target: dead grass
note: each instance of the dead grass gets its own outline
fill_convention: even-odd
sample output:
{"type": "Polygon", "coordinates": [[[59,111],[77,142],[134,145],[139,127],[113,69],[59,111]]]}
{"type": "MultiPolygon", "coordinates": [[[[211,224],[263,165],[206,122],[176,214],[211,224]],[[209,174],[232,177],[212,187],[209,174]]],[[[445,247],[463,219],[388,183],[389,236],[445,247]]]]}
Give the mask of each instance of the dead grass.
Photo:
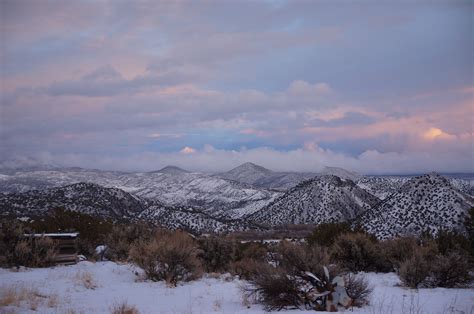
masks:
{"type": "Polygon", "coordinates": [[[91,272],[82,272],[80,271],[76,274],[75,279],[76,279],[78,284],[86,288],[86,289],[90,289],[92,290],[97,288],[99,286],[98,285],[91,272]]]}
{"type": "Polygon", "coordinates": [[[46,306],[52,308],[56,307],[59,302],[58,295],[45,295],[39,292],[39,290],[33,287],[27,287],[24,285],[13,285],[15,286],[1,287],[0,290],[0,307],[10,307],[27,308],[34,311],[38,310],[41,307],[46,306]]]}
{"type": "Polygon", "coordinates": [[[111,314],[139,314],[139,312],[137,308],[133,305],[130,305],[126,303],[128,302],[124,302],[120,303],[117,303],[112,306],[111,310],[111,314]]]}

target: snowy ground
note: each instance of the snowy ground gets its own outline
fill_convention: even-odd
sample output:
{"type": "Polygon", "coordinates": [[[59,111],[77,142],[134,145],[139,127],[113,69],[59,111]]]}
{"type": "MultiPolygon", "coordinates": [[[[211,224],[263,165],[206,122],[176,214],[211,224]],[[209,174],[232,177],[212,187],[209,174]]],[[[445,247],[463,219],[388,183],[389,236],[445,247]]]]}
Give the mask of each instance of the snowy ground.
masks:
{"type": "MultiPolygon", "coordinates": [[[[42,269],[22,269],[18,272],[0,268],[0,313],[110,313],[113,306],[125,302],[136,307],[142,313],[259,313],[264,312],[261,305],[252,304],[249,309],[244,303],[239,288],[244,282],[227,277],[215,278],[206,277],[198,281],[182,284],[175,288],[169,288],[163,283],[142,281],[137,275],[140,271],[129,265],[120,265],[110,262],[91,263],[83,262],[76,265],[42,269]]],[[[474,289],[428,289],[412,290],[398,287],[399,280],[395,274],[378,274],[370,273],[366,276],[374,287],[371,305],[361,309],[352,309],[353,313],[474,313],[474,289]]],[[[302,313],[298,310],[281,312],[302,313]]]]}

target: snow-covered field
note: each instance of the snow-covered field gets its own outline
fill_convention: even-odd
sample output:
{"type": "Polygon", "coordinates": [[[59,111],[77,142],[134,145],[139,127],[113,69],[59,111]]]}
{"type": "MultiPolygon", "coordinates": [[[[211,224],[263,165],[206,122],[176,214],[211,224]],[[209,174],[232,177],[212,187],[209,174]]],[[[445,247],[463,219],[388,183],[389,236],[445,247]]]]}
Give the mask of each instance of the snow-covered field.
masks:
{"type": "MultiPolygon", "coordinates": [[[[264,313],[262,305],[252,304],[247,308],[239,288],[244,282],[224,275],[219,278],[205,277],[198,281],[181,284],[171,289],[161,282],[152,282],[140,280],[141,271],[128,264],[118,264],[111,262],[82,262],[76,265],[41,269],[21,269],[17,271],[6,269],[0,269],[0,313],[110,313],[114,306],[125,302],[136,307],[142,313],[264,313]]],[[[412,290],[399,287],[398,277],[394,274],[378,274],[370,273],[365,275],[374,287],[371,304],[361,309],[346,310],[359,313],[474,313],[474,289],[426,289],[412,290]]],[[[299,309],[281,312],[302,313],[299,309]]]]}

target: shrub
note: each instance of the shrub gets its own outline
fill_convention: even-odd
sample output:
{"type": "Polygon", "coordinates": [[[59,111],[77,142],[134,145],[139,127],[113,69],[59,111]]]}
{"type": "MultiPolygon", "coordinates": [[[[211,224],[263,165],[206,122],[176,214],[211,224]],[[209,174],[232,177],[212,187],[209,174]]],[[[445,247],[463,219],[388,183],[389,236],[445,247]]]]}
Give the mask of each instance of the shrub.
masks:
{"type": "Polygon", "coordinates": [[[104,256],[108,259],[114,261],[124,261],[128,260],[129,256],[129,252],[131,247],[133,243],[139,239],[150,239],[152,235],[152,231],[150,227],[142,223],[134,224],[124,225],[120,224],[114,225],[111,229],[110,233],[105,236],[105,240],[106,250],[104,256]]]}
{"type": "Polygon", "coordinates": [[[76,275],[76,277],[77,283],[87,289],[93,290],[97,288],[99,286],[98,285],[91,272],[78,272],[76,275]]]}
{"type": "Polygon", "coordinates": [[[441,230],[434,239],[435,244],[436,243],[438,251],[443,255],[449,255],[447,254],[454,251],[463,252],[470,252],[470,241],[464,236],[455,232],[451,231],[447,231],[441,230]]]}
{"type": "Polygon", "coordinates": [[[362,276],[349,273],[344,277],[346,290],[348,295],[353,301],[352,305],[359,307],[366,305],[369,303],[370,294],[372,293],[373,289],[369,284],[366,278],[362,276]]]}
{"type": "Polygon", "coordinates": [[[280,310],[287,307],[299,308],[302,303],[301,296],[300,298],[301,290],[297,281],[291,278],[283,269],[273,267],[268,264],[260,262],[254,265],[255,267],[251,280],[252,286],[248,286],[244,287],[244,293],[246,298],[250,298],[262,303],[267,311],[280,310]]]}
{"type": "Polygon", "coordinates": [[[149,240],[143,239],[139,239],[132,247],[130,251],[130,257],[133,262],[144,270],[147,278],[154,281],[164,280],[168,283],[174,286],[180,281],[188,281],[197,278],[200,274],[200,268],[201,266],[197,257],[198,249],[197,245],[193,239],[187,234],[181,231],[170,232],[164,231],[159,231],[149,240]]]}
{"type": "Polygon", "coordinates": [[[137,308],[135,306],[127,304],[126,302],[122,302],[124,303],[120,303],[114,304],[112,308],[111,309],[111,314],[139,314],[139,312],[137,308]]]}
{"type": "MultiPolygon", "coordinates": [[[[330,264],[330,259],[326,248],[314,245],[315,246],[309,246],[291,243],[292,242],[282,241],[277,248],[276,251],[275,259],[278,265],[284,269],[288,274],[295,275],[308,271],[316,275],[320,278],[324,278],[325,275],[323,267],[330,264]]],[[[332,276],[339,271],[335,264],[333,267],[329,267],[332,276]]]]}
{"type": "Polygon", "coordinates": [[[431,285],[435,287],[443,287],[450,288],[464,285],[470,282],[468,257],[458,252],[451,252],[446,255],[437,255],[430,267],[431,285]]]}
{"type": "Polygon", "coordinates": [[[46,237],[31,237],[22,240],[17,243],[14,249],[12,260],[16,266],[37,267],[48,267],[53,265],[55,259],[56,245],[54,241],[50,238],[46,237]]]}
{"type": "Polygon", "coordinates": [[[257,265],[263,262],[250,258],[243,258],[242,260],[236,261],[231,264],[231,270],[230,268],[232,274],[237,275],[242,279],[250,280],[255,274],[256,270],[258,272],[257,265]]]}
{"type": "Polygon", "coordinates": [[[24,239],[23,235],[25,232],[23,225],[15,219],[2,219],[0,222],[0,266],[17,266],[21,265],[17,259],[15,252],[16,247],[22,239],[24,239]]]}
{"type": "Polygon", "coordinates": [[[220,272],[229,270],[229,265],[234,258],[235,245],[230,240],[217,237],[210,237],[199,240],[200,251],[198,255],[202,262],[206,272],[220,272]]]}
{"type": "Polygon", "coordinates": [[[408,259],[400,265],[399,274],[401,280],[404,285],[413,288],[417,288],[421,284],[425,282],[429,274],[429,267],[422,252],[416,252],[412,257],[408,259]]]}
{"type": "Polygon", "coordinates": [[[402,237],[404,238],[399,238],[388,240],[382,242],[379,247],[384,257],[388,263],[391,270],[398,270],[403,262],[411,258],[419,248],[418,244],[416,239],[412,237],[402,237]]]}
{"type": "Polygon", "coordinates": [[[362,271],[370,271],[377,270],[382,257],[379,251],[377,250],[375,241],[370,237],[363,233],[356,233],[352,234],[343,234],[337,238],[330,251],[331,259],[342,267],[353,272],[362,271]]]}
{"type": "Polygon", "coordinates": [[[307,239],[308,244],[313,245],[318,245],[323,246],[330,247],[334,242],[340,235],[352,232],[349,223],[324,223],[319,225],[318,225],[307,239]]]}

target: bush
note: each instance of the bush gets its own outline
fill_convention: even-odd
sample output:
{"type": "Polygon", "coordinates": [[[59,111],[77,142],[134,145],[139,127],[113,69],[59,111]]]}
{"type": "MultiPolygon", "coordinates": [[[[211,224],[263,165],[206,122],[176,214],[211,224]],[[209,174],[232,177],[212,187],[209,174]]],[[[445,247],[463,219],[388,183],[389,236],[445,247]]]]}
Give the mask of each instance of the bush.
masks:
{"type": "Polygon", "coordinates": [[[178,281],[189,281],[199,277],[201,265],[197,257],[198,251],[198,247],[196,243],[187,233],[180,231],[171,232],[165,231],[159,231],[150,239],[139,239],[132,247],[130,251],[130,257],[133,262],[144,270],[147,278],[154,281],[164,280],[175,287],[178,281]]]}
{"type": "MultiPolygon", "coordinates": [[[[318,246],[307,246],[284,241],[282,241],[276,249],[275,262],[289,274],[293,275],[297,275],[308,271],[314,274],[320,278],[325,278],[324,268],[322,267],[330,265],[330,259],[326,248],[318,246]]],[[[333,265],[329,268],[332,276],[339,272],[337,265],[333,265]]]]}
{"type": "Polygon", "coordinates": [[[401,280],[404,285],[413,288],[418,288],[419,285],[425,282],[429,274],[429,267],[422,252],[416,252],[412,257],[408,259],[400,265],[399,274],[401,280]]]}
{"type": "Polygon", "coordinates": [[[221,272],[229,270],[229,264],[233,261],[234,257],[235,246],[233,242],[227,239],[223,239],[218,237],[210,237],[199,240],[199,244],[200,250],[198,256],[201,260],[203,265],[206,272],[221,272]]]}
{"type": "Polygon", "coordinates": [[[105,236],[105,242],[106,248],[104,256],[109,260],[116,261],[124,261],[128,260],[129,256],[129,252],[131,247],[133,243],[139,239],[150,239],[152,235],[152,231],[150,227],[145,224],[140,223],[136,224],[125,225],[119,224],[115,225],[111,228],[111,232],[105,236]]]}
{"type": "Polygon", "coordinates": [[[382,242],[379,247],[390,269],[397,271],[402,263],[411,258],[419,248],[418,244],[416,239],[412,237],[402,237],[404,238],[399,238],[388,240],[382,242]]]}
{"type": "Polygon", "coordinates": [[[121,303],[116,303],[111,309],[111,314],[139,314],[139,312],[137,308],[135,306],[127,304],[128,303],[125,302],[121,303]]]}
{"type": "Polygon", "coordinates": [[[340,235],[352,232],[349,223],[324,223],[319,225],[318,225],[307,239],[308,245],[316,245],[330,247],[334,242],[340,235]]]}
{"type": "Polygon", "coordinates": [[[287,307],[299,308],[303,301],[300,296],[301,290],[297,281],[293,279],[281,268],[275,268],[268,264],[260,262],[254,265],[255,268],[251,280],[252,286],[243,287],[246,298],[251,298],[262,303],[266,311],[280,310],[287,307]]]}
{"type": "Polygon", "coordinates": [[[366,305],[369,303],[370,294],[372,293],[373,289],[369,284],[366,278],[362,276],[349,273],[344,277],[346,290],[348,295],[353,301],[352,305],[359,307],[366,305]]]}
{"type": "Polygon", "coordinates": [[[470,253],[470,241],[464,236],[455,232],[451,231],[447,231],[441,230],[434,239],[435,244],[436,243],[438,251],[443,255],[447,255],[453,251],[470,253]]]}
{"type": "Polygon", "coordinates": [[[362,271],[371,271],[378,270],[378,266],[382,258],[381,254],[377,249],[375,240],[363,233],[356,233],[352,234],[344,234],[338,237],[335,242],[330,251],[331,260],[337,263],[342,267],[353,272],[362,271]]]}
{"type": "MultiPolygon", "coordinates": [[[[337,309],[338,303],[346,307],[350,305],[352,300],[346,293],[344,286],[344,281],[342,277],[336,278],[338,269],[336,265],[331,265],[330,270],[324,265],[330,261],[327,249],[322,247],[303,245],[282,241],[273,254],[273,259],[271,264],[264,262],[253,262],[246,265],[248,269],[250,286],[244,287],[245,299],[251,297],[264,304],[266,310],[280,310],[284,308],[300,308],[304,307],[308,309],[321,310],[337,309]]],[[[354,295],[358,291],[353,287],[354,295]]]]}
{"type": "Polygon", "coordinates": [[[437,255],[430,267],[431,285],[435,287],[441,287],[450,288],[458,286],[462,286],[470,282],[469,268],[468,257],[457,252],[451,252],[446,255],[437,255]]]}
{"type": "Polygon", "coordinates": [[[54,241],[50,238],[46,237],[29,237],[19,241],[16,245],[11,259],[15,266],[38,267],[48,267],[54,265],[55,256],[56,252],[56,245],[54,241]]]}
{"type": "Polygon", "coordinates": [[[21,265],[16,255],[15,249],[21,240],[24,239],[24,235],[25,231],[23,225],[15,219],[2,219],[0,222],[0,266],[8,266],[8,267],[21,265]]]}

